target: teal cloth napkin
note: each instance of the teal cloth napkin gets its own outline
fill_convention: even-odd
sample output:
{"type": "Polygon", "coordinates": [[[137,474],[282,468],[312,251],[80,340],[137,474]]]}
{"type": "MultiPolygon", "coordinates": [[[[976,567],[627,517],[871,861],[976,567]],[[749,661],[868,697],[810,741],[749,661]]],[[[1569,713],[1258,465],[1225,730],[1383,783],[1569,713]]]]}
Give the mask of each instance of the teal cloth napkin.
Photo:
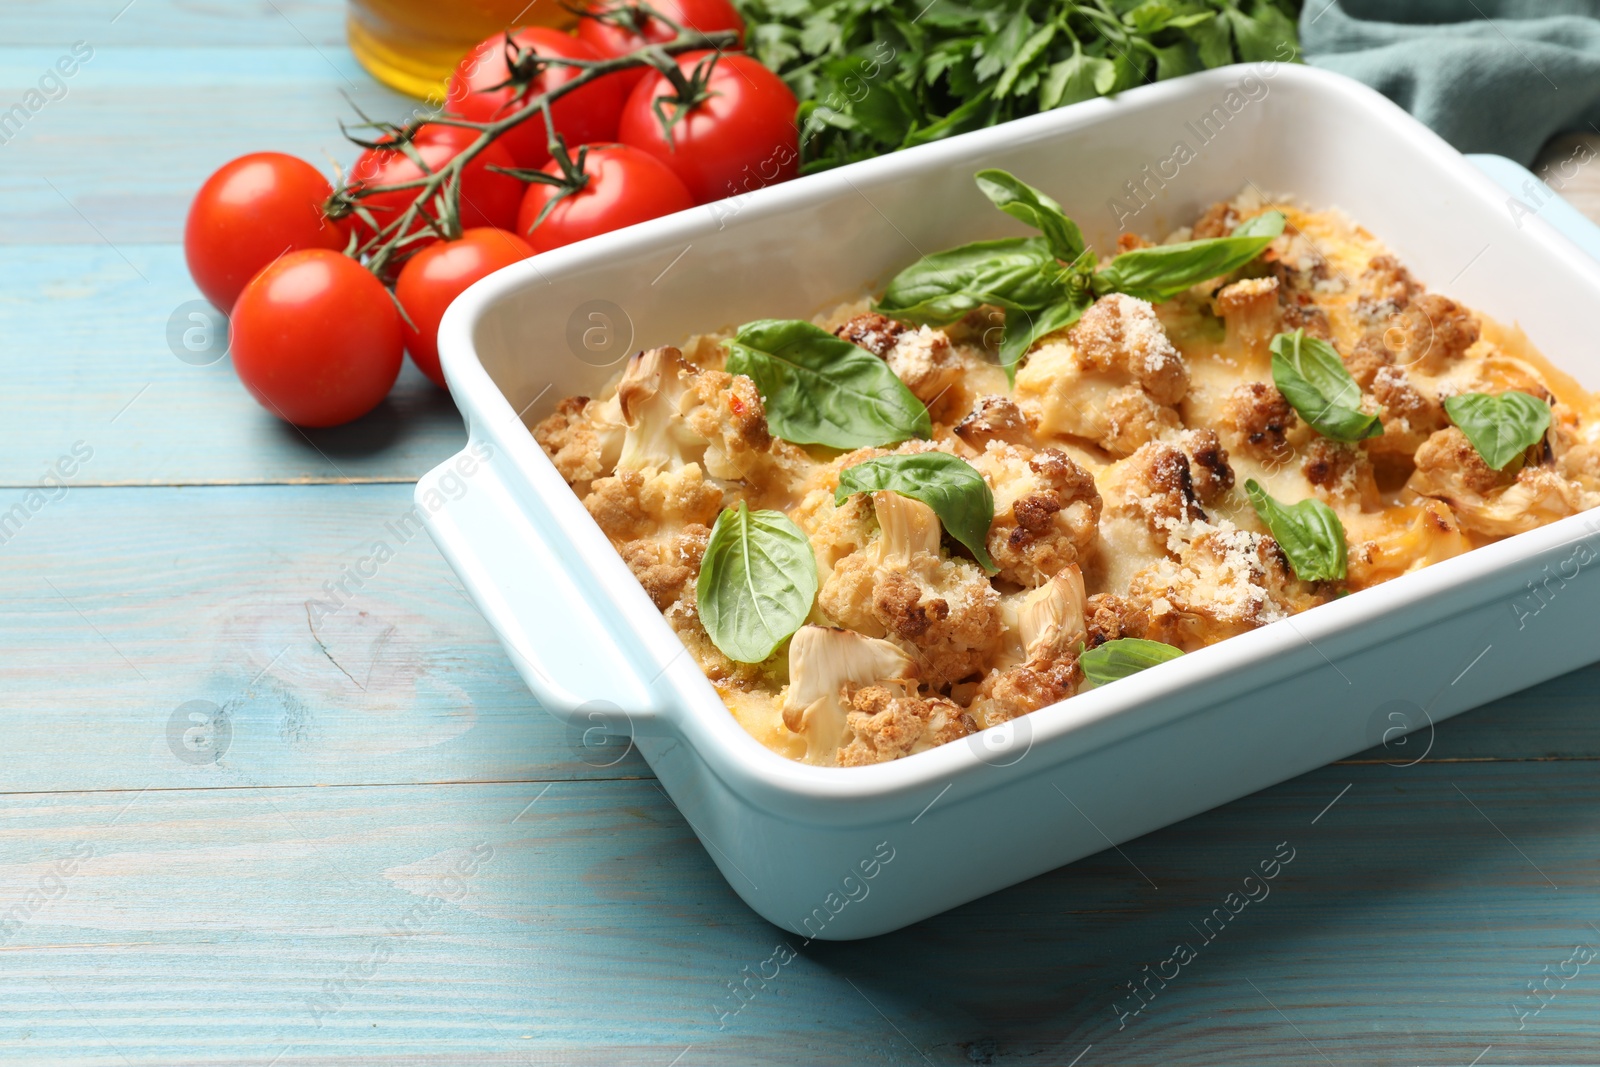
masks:
{"type": "MultiPolygon", "coordinates": [[[[1306,0],[1299,22],[1303,54],[1307,63],[1350,76],[1384,93],[1463,152],[1498,153],[1528,165],[1551,135],[1569,131],[1600,130],[1600,0],[1306,0]]],[[[1380,160],[1360,164],[1382,166],[1380,160]]]]}

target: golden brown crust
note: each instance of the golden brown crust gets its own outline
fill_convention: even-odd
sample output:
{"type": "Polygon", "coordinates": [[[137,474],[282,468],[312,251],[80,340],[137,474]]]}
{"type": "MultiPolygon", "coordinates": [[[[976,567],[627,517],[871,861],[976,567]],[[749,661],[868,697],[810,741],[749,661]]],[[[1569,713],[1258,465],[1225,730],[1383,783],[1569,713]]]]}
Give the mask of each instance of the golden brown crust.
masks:
{"type": "Polygon", "coordinates": [[[1470,311],[1442,295],[1429,293],[1418,296],[1401,314],[1398,320],[1384,335],[1385,343],[1396,351],[1396,362],[1402,365],[1414,365],[1425,373],[1438,374],[1462,357],[1480,336],[1480,327],[1470,311]]]}
{"type": "Polygon", "coordinates": [[[1096,300],[1068,332],[1068,337],[1087,367],[1101,371],[1121,370],[1131,376],[1155,404],[1169,406],[1181,401],[1188,388],[1187,370],[1149,304],[1120,294],[1113,294],[1096,300]]]}
{"type": "Polygon", "coordinates": [[[1370,390],[1379,371],[1394,364],[1394,356],[1384,343],[1382,333],[1368,333],[1359,338],[1350,354],[1342,357],[1347,369],[1361,389],[1370,390]]]}
{"type": "Polygon", "coordinates": [[[1228,236],[1241,220],[1238,210],[1232,201],[1219,201],[1209,206],[1192,227],[1192,238],[1198,240],[1228,236]]]}
{"type": "Polygon", "coordinates": [[[553,413],[540,422],[533,431],[535,439],[549,456],[561,476],[570,484],[590,482],[604,473],[603,450],[592,425],[583,415],[591,399],[583,396],[573,396],[561,399],[553,413]]]}
{"type": "Polygon", "coordinates": [[[682,532],[663,541],[643,539],[618,543],[618,551],[657,607],[664,611],[683,595],[685,585],[697,578],[710,532],[709,527],[701,524],[689,524],[682,532]]]}
{"type": "Polygon", "coordinates": [[[1409,272],[1394,256],[1385,253],[1372,257],[1359,280],[1362,291],[1359,306],[1369,319],[1384,318],[1405,308],[1422,289],[1409,272]]]}
{"type": "Polygon", "coordinates": [[[1249,382],[1233,389],[1224,400],[1219,423],[1229,433],[1232,446],[1260,459],[1279,458],[1288,454],[1287,434],[1299,421],[1294,409],[1273,384],[1262,382],[1249,382]]]}
{"type": "Polygon", "coordinates": [[[984,395],[978,397],[971,411],[958,422],[953,430],[955,435],[972,447],[981,451],[990,441],[1000,441],[1013,444],[1024,444],[1032,438],[1026,419],[1017,404],[1011,398],[995,395],[984,395]]]}
{"type": "Polygon", "coordinates": [[[1190,460],[1191,480],[1197,498],[1204,506],[1216,503],[1234,488],[1235,476],[1228,455],[1215,431],[1210,429],[1192,429],[1184,432],[1178,440],[1190,460]]]}
{"type": "Polygon", "coordinates": [[[939,697],[922,698],[902,686],[880,684],[862,687],[848,694],[847,723],[853,738],[838,751],[839,766],[863,766],[901,758],[915,751],[947,743],[975,732],[975,724],[962,708],[950,701],[939,697]]]}
{"type": "MultiPolygon", "coordinates": [[[[1192,289],[1158,308],[1118,293],[1096,299],[1076,324],[1033,345],[1010,392],[993,356],[999,317],[987,307],[942,330],[900,323],[854,304],[819,322],[879,357],[930,408],[931,438],[838,455],[773,439],[755,383],[724,371],[718,336],[646,351],[630,362],[626,389],[564,400],[532,432],[742,724],[783,752],[804,741],[807,762],[852,766],[898,759],[1071,697],[1083,686],[1080,651],[1131,636],[1195,649],[1502,537],[1600,505],[1600,441],[1589,400],[1554,376],[1509,332],[1423,287],[1367,235],[1337,217],[1287,209],[1291,223],[1250,268],[1192,289]],[[855,654],[818,646],[800,662],[851,671],[837,686],[794,664],[784,647],[762,664],[735,664],[714,646],[699,619],[695,586],[710,526],[723,508],[738,503],[784,511],[811,541],[821,587],[802,635],[843,633],[899,665],[894,670],[845,666],[855,654]],[[962,456],[986,481],[995,507],[984,544],[999,570],[986,575],[929,505],[887,491],[833,500],[842,469],[872,458],[932,451],[962,456]],[[1301,329],[1336,345],[1384,435],[1352,443],[1330,440],[1306,424],[1266,375],[1266,345],[1276,331],[1301,329]],[[1236,485],[1250,476],[1287,505],[1312,496],[1336,509],[1349,539],[1348,581],[1303,583],[1236,485]],[[1547,438],[1500,472],[1491,471],[1442,409],[1446,396],[1513,389],[1554,404],[1547,438]]],[[[1192,234],[1222,236],[1260,207],[1244,199],[1211,208],[1192,234]]],[[[1130,234],[1120,248],[1149,247],[1130,234]]]]}
{"type": "Polygon", "coordinates": [[[885,358],[895,346],[897,340],[907,328],[901,323],[875,312],[867,312],[853,317],[833,330],[835,335],[881,358],[885,358]]]}
{"type": "Polygon", "coordinates": [[[995,511],[986,546],[1005,580],[1027,587],[1037,586],[1066,567],[1083,559],[1095,541],[1103,501],[1089,472],[1059,449],[1033,449],[995,443],[971,461],[989,482],[995,494],[995,511]]]}
{"type": "Polygon", "coordinates": [[[1094,648],[1108,641],[1123,638],[1144,638],[1149,630],[1149,615],[1139,606],[1120,596],[1108,593],[1097,593],[1088,598],[1086,607],[1087,647],[1094,648]]]}

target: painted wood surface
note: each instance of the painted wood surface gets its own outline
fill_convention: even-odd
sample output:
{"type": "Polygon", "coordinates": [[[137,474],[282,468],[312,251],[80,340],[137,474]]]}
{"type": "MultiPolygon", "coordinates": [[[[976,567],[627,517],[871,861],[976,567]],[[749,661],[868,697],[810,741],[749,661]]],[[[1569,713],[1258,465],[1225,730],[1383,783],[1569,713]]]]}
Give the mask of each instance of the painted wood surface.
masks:
{"type": "MultiPolygon", "coordinates": [[[[39,893],[3,937],[5,1057],[15,1063],[406,1064],[1069,1064],[1287,1064],[1591,1063],[1600,1037],[1600,963],[1572,963],[1575,947],[1597,953],[1595,839],[1600,783],[1592,763],[1495,763],[1330,767],[886,937],[859,944],[807,944],[754,918],[728,889],[675,810],[650,781],[305,789],[161,790],[10,796],[0,813],[0,879],[15,900],[39,893]]],[[[1017,813],[1047,832],[1054,813],[1017,813]]],[[[891,865],[877,891],[893,892],[891,865]]]]}
{"type": "MultiPolygon", "coordinates": [[[[166,341],[168,319],[196,295],[177,244],[191,190],[222,160],[262,147],[348,162],[334,121],[357,104],[396,117],[406,105],[362,74],[342,45],[342,8],[336,1],[15,0],[0,9],[0,102],[17,98],[76,40],[96,49],[67,90],[0,148],[0,192],[11,206],[0,242],[0,514],[79,443],[93,455],[0,543],[0,1059],[21,1064],[1051,1064],[1594,1064],[1600,1043],[1600,976],[1574,947],[1600,950],[1600,667],[1573,673],[1407,739],[1409,747],[1366,753],[868,944],[807,945],[758,919],[735,898],[636,754],[587,746],[539,710],[427,538],[396,533],[416,476],[460,446],[463,430],[449,400],[410,371],[384,411],[354,428],[305,437],[276,424],[249,402],[226,366],[183,363],[166,341]],[[1285,843],[1295,851],[1263,900],[1240,905],[1243,879],[1285,843]],[[357,584],[346,579],[382,540],[394,555],[357,584]]],[[[1566,191],[1582,204],[1583,170],[1566,191]]]]}

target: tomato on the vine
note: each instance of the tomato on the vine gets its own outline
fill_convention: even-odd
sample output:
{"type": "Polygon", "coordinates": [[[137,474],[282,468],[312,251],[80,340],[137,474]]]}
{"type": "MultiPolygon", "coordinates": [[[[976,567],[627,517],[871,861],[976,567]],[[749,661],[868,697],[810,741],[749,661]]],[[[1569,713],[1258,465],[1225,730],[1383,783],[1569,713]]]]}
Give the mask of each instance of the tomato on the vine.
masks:
{"type": "Polygon", "coordinates": [[[284,253],[311,248],[342,250],[348,241],[347,223],[326,219],[321,208],[333,190],[327,179],[306,161],[278,152],[258,152],[239,157],[216,170],[199,189],[189,209],[184,236],[185,256],[190,273],[205,297],[223,313],[230,310],[243,287],[261,270],[284,253]]]}
{"type": "Polygon", "coordinates": [[[395,296],[406,314],[401,324],[405,345],[417,367],[439,386],[446,387],[437,349],[437,330],[448,305],[473,283],[503,267],[534,254],[528,243],[513,233],[491,227],[466,230],[458,240],[432,244],[406,261],[395,284],[395,296]]]}
{"type": "MultiPolygon", "coordinates": [[[[507,54],[506,35],[502,34],[484,40],[463,58],[448,82],[446,108],[474,122],[493,122],[516,111],[534,97],[572,81],[581,73],[578,68],[551,61],[532,78],[525,93],[506,83],[514,75],[507,54]]],[[[615,140],[618,117],[626,94],[623,85],[610,78],[599,78],[550,104],[553,123],[569,145],[615,140]]],[[[607,58],[579,38],[550,28],[537,27],[515,30],[510,37],[516,48],[532,51],[536,57],[557,57],[596,61],[607,58]]],[[[518,166],[528,168],[540,167],[549,159],[548,138],[543,117],[537,114],[511,128],[496,142],[505,145],[518,166]]],[[[530,66],[538,65],[538,59],[530,59],[530,66]]]]}
{"type": "Polygon", "coordinates": [[[298,427],[330,427],[350,421],[378,406],[394,383],[402,362],[401,322],[390,295],[374,275],[348,256],[322,248],[287,253],[258,274],[239,295],[230,318],[230,345],[235,370],[248,391],[268,410],[298,427]]]}
{"type": "MultiPolygon", "coordinates": [[[[692,196],[670,168],[645,151],[620,144],[589,146],[583,161],[584,188],[562,196],[561,186],[535,182],[528,185],[518,217],[516,232],[526,237],[534,251],[541,252],[695,206],[692,196]],[[556,197],[560,197],[541,222],[538,217],[556,197]]],[[[558,161],[553,160],[541,169],[555,178],[564,177],[558,161]]]]}
{"type": "MultiPolygon", "coordinates": [[[[487,226],[505,228],[513,225],[523,192],[520,181],[510,175],[487,169],[491,165],[511,168],[515,163],[500,139],[488,145],[463,167],[460,176],[460,221],[463,228],[487,226]]],[[[400,148],[380,148],[365,150],[350,170],[349,188],[397,184],[421,178],[425,172],[400,148]]],[[[479,132],[470,128],[433,123],[419,129],[411,145],[431,171],[438,171],[480,136],[479,132]]],[[[382,192],[360,198],[357,203],[371,212],[380,229],[399,217],[422,192],[418,187],[382,192]]],[[[357,215],[350,216],[362,243],[374,237],[374,229],[357,215]]],[[[421,219],[407,231],[412,233],[429,228],[421,219]]],[[[436,205],[426,202],[422,207],[437,218],[436,205]]],[[[409,247],[414,249],[428,242],[413,242],[409,247]]]]}
{"type": "Polygon", "coordinates": [[[671,168],[700,204],[793,178],[798,173],[798,135],[795,123],[797,99],[778,76],[747,55],[692,52],[677,58],[678,79],[654,72],[635,88],[624,108],[618,134],[622,142],[650,153],[671,168]],[[655,108],[658,100],[669,121],[665,130],[655,108]]]}
{"type": "MultiPolygon", "coordinates": [[[[579,20],[577,36],[605,56],[615,57],[629,54],[650,43],[663,43],[674,39],[674,31],[662,20],[641,10],[639,0],[621,0],[615,4],[602,1],[591,8],[591,14],[579,20]]],[[[688,29],[709,33],[731,29],[739,34],[737,47],[743,45],[745,23],[729,0],[651,0],[646,6],[662,17],[688,29]]],[[[642,66],[612,75],[629,91],[651,71],[642,66]]]]}

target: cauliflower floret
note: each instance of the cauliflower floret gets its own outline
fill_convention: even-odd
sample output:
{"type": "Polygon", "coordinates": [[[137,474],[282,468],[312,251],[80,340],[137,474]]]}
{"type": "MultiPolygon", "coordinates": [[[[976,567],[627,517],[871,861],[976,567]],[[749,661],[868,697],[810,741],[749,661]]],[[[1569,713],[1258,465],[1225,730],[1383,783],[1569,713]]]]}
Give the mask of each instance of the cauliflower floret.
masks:
{"type": "Polygon", "coordinates": [[[805,762],[826,765],[837,763],[841,746],[850,742],[848,696],[853,688],[913,678],[916,670],[910,657],[891,643],[845,630],[809,625],[801,627],[789,642],[789,683],[783,694],[782,715],[787,729],[806,738],[805,762]]]}
{"type": "Polygon", "coordinates": [[[1406,488],[1419,496],[1438,499],[1448,504],[1464,529],[1497,538],[1525,532],[1600,504],[1600,494],[1586,492],[1581,485],[1544,466],[1525,466],[1518,470],[1495,471],[1485,462],[1460,428],[1450,427],[1432,434],[1415,455],[1417,467],[1406,488]]]}
{"type": "Polygon", "coordinates": [[[828,618],[868,636],[888,638],[915,657],[921,678],[935,690],[982,670],[998,646],[1001,634],[999,596],[977,565],[969,560],[944,557],[940,550],[941,527],[930,507],[892,492],[877,492],[871,497],[880,532],[865,548],[838,561],[821,587],[817,605],[828,618]]]}
{"type": "Polygon", "coordinates": [[[1576,481],[1588,491],[1600,491],[1600,443],[1585,440],[1583,424],[1579,414],[1566,405],[1558,402],[1552,406],[1552,425],[1547,438],[1558,470],[1565,476],[1576,481]]]}
{"type": "Polygon", "coordinates": [[[902,680],[862,687],[848,692],[846,725],[850,740],[838,749],[837,763],[841,766],[860,766],[890,761],[970,735],[977,729],[972,719],[960,706],[942,697],[917,695],[915,682],[902,680]]]}
{"type": "Polygon", "coordinates": [[[699,523],[690,523],[679,532],[663,538],[646,538],[622,542],[617,545],[619,553],[659,609],[664,611],[683,596],[686,585],[697,578],[710,532],[710,527],[699,523]]]}
{"type": "Polygon", "coordinates": [[[1232,233],[1241,220],[1237,206],[1231,201],[1219,201],[1213,203],[1204,211],[1191,228],[1190,238],[1197,240],[1224,237],[1232,233]]]}
{"type": "Polygon", "coordinates": [[[1279,331],[1280,310],[1279,301],[1279,280],[1275,277],[1244,279],[1227,285],[1218,292],[1216,299],[1217,310],[1226,323],[1226,334],[1228,341],[1242,347],[1246,352],[1257,355],[1265,352],[1268,344],[1279,331]]]}
{"type": "Polygon", "coordinates": [[[562,399],[554,412],[535,427],[534,436],[562,476],[581,497],[587,494],[593,481],[614,469],[621,452],[625,429],[619,406],[614,398],[608,401],[594,401],[587,397],[575,396],[562,399]]]}
{"type": "Polygon", "coordinates": [[[1299,421],[1295,410],[1272,383],[1256,381],[1235,387],[1224,397],[1219,423],[1228,435],[1232,447],[1265,462],[1282,462],[1293,453],[1286,437],[1299,421]]]}
{"type": "Polygon", "coordinates": [[[1431,387],[1415,379],[1402,367],[1389,365],[1378,368],[1372,380],[1371,395],[1377,402],[1384,431],[1382,435],[1365,440],[1362,445],[1373,455],[1396,456],[1410,456],[1435,432],[1449,425],[1442,403],[1431,387]]]}
{"type": "Polygon", "coordinates": [[[1442,295],[1429,293],[1418,296],[1391,322],[1383,335],[1384,344],[1395,354],[1396,363],[1403,366],[1414,366],[1425,374],[1438,375],[1461,358],[1480,336],[1480,328],[1472,312],[1442,295]]]}
{"type": "Polygon", "coordinates": [[[1106,516],[1132,520],[1145,527],[1156,544],[1165,548],[1170,538],[1184,526],[1207,517],[1196,492],[1189,458],[1181,449],[1168,442],[1150,442],[1127,458],[1107,468],[1099,479],[1106,516]]]}
{"type": "Polygon", "coordinates": [[[992,441],[1001,441],[1012,444],[1026,444],[1031,438],[1029,428],[1020,408],[1010,398],[996,395],[983,395],[978,398],[970,411],[954,428],[954,434],[972,448],[982,450],[992,441]]]}
{"type": "Polygon", "coordinates": [[[1204,505],[1214,504],[1228,494],[1235,484],[1235,476],[1228,455],[1215,431],[1208,429],[1184,430],[1172,439],[1183,451],[1189,460],[1192,486],[1199,501],[1204,505]]]}
{"type": "Polygon", "coordinates": [[[1075,565],[1066,568],[1026,596],[1018,610],[1018,628],[1024,662],[991,670],[981,683],[969,709],[976,723],[985,729],[1073,696],[1084,678],[1078,663],[1079,652],[1086,640],[1085,593],[1081,570],[1075,565]]]}
{"type": "Polygon", "coordinates": [[[1370,391],[1380,370],[1394,365],[1394,356],[1384,344],[1381,333],[1367,333],[1358,339],[1350,353],[1342,357],[1346,368],[1361,389],[1370,391]]]}
{"type": "Polygon", "coordinates": [[[1284,329],[1304,328],[1320,337],[1327,338],[1327,316],[1321,310],[1310,305],[1318,289],[1337,279],[1331,279],[1329,265],[1322,251],[1303,234],[1288,226],[1283,234],[1273,240],[1261,257],[1279,284],[1278,296],[1283,305],[1284,329]]]}
{"type": "Polygon", "coordinates": [[[1128,599],[1144,607],[1148,617],[1147,637],[1189,650],[1204,646],[1297,613],[1326,599],[1326,594],[1313,584],[1297,580],[1276,541],[1268,535],[1241,530],[1225,521],[1215,524],[1197,523],[1178,551],[1176,559],[1164,559],[1135,575],[1128,589],[1128,599]]]}
{"type": "Polygon", "coordinates": [[[1414,297],[1422,292],[1422,287],[1396,258],[1388,254],[1380,254],[1371,259],[1367,268],[1358,280],[1360,292],[1355,309],[1357,316],[1371,326],[1380,327],[1387,325],[1389,318],[1409,305],[1414,297]]]}
{"type": "Polygon", "coordinates": [[[649,536],[672,533],[689,524],[710,525],[714,522],[723,502],[723,489],[706,481],[698,464],[692,463],[679,469],[648,473],[621,467],[615,476],[598,479],[584,501],[585,507],[613,542],[630,541],[649,536]]]}
{"type": "Polygon", "coordinates": [[[1375,509],[1382,507],[1370,455],[1358,445],[1316,436],[1309,442],[1301,467],[1302,472],[1319,497],[1336,506],[1353,506],[1375,509]]]}
{"type": "Polygon", "coordinates": [[[697,462],[711,478],[744,482],[758,489],[799,469],[804,452],[770,437],[759,392],[749,377],[699,369],[685,360],[677,348],[664,346],[634,355],[617,388],[617,400],[626,429],[617,467],[647,471],[672,470],[697,462]]]}
{"type": "Polygon", "coordinates": [[[1123,597],[1108,593],[1099,593],[1088,597],[1085,610],[1087,633],[1086,648],[1096,648],[1108,641],[1124,638],[1144,638],[1149,628],[1148,614],[1141,608],[1123,597]]]}
{"type": "Polygon", "coordinates": [[[1035,450],[1022,446],[991,442],[982,454],[971,461],[993,490],[995,517],[988,534],[987,549],[1000,569],[998,577],[1025,587],[1038,586],[1088,553],[1096,540],[1102,501],[1089,472],[1057,449],[1035,450]]]}
{"type": "Polygon", "coordinates": [[[892,370],[916,397],[929,407],[935,418],[940,418],[948,411],[947,397],[963,377],[964,365],[945,333],[927,326],[911,327],[876,313],[868,312],[852,318],[834,330],[836,335],[884,359],[892,370]]]}
{"type": "Polygon", "coordinates": [[[1180,355],[1169,341],[1151,304],[1119,293],[1100,298],[1067,333],[1067,343],[1046,343],[1033,352],[1017,375],[1015,394],[1019,406],[1041,435],[1069,435],[1090,439],[1120,457],[1181,424],[1175,406],[1188,392],[1188,371],[1180,355]]]}

